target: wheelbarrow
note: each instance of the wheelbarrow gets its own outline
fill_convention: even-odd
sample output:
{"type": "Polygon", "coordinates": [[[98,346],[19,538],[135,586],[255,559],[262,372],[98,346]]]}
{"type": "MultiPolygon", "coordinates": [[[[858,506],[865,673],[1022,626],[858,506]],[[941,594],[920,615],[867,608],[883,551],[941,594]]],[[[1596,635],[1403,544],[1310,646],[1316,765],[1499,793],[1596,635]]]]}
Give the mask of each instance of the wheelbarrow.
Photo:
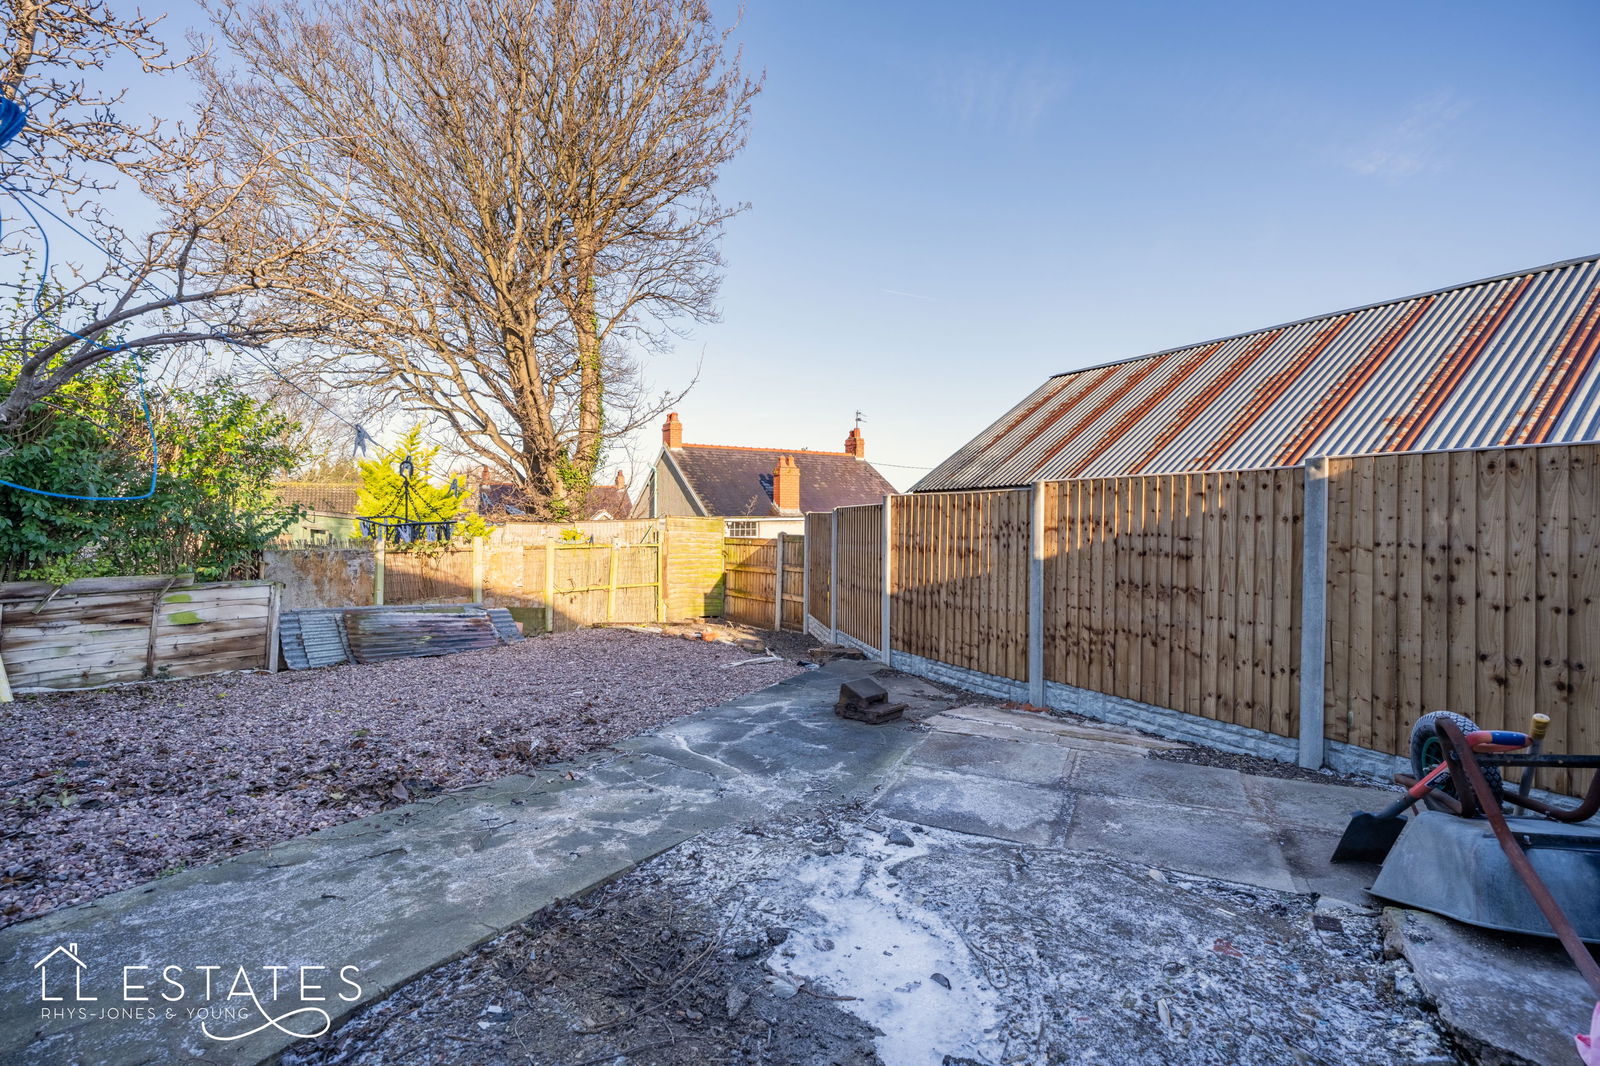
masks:
{"type": "MultiPolygon", "coordinates": [[[[1543,755],[1539,749],[1546,718],[1526,734],[1480,730],[1463,716],[1438,711],[1421,718],[1412,732],[1413,775],[1395,775],[1396,782],[1408,787],[1407,795],[1379,816],[1356,814],[1334,860],[1353,858],[1363,842],[1379,843],[1402,808],[1420,802],[1431,808],[1404,822],[1370,891],[1376,896],[1483,927],[1557,938],[1596,995],[1600,997],[1600,966],[1584,942],[1600,943],[1600,826],[1583,824],[1600,812],[1600,772],[1594,776],[1582,801],[1572,806],[1553,805],[1531,795],[1532,778],[1540,769],[1558,767],[1600,769],[1600,755],[1543,755]],[[1522,767],[1522,780],[1514,791],[1503,786],[1501,768],[1522,767]],[[1505,816],[1504,803],[1532,812],[1531,816],[1505,816]]],[[[1578,1048],[1585,1062],[1600,1064],[1600,1048],[1581,1035],[1578,1048]]],[[[1600,1003],[1596,1006],[1596,1026],[1600,1029],[1600,1003]]]]}

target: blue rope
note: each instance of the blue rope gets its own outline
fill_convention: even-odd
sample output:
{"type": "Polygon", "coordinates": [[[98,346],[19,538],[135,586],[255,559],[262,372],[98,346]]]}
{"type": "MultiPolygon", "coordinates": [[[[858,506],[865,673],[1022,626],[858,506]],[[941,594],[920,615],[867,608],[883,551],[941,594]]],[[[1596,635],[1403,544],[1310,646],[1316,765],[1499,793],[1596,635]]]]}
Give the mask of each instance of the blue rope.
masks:
{"type": "MultiPolygon", "coordinates": [[[[237,350],[279,378],[297,392],[353,430],[356,435],[356,447],[365,455],[366,443],[376,443],[374,438],[359,425],[351,422],[313,395],[308,393],[270,363],[246,347],[233,336],[224,332],[202,318],[198,320],[211,330],[210,338],[225,343],[241,344],[237,350]]],[[[78,228],[70,221],[31,195],[0,185],[15,197],[24,195],[40,210],[107,256],[112,262],[126,269],[127,265],[97,239],[78,228]]],[[[148,280],[146,285],[159,295],[166,297],[172,295],[148,280]]]]}
{"type": "MultiPolygon", "coordinates": [[[[156,491],[159,472],[158,446],[152,411],[148,402],[144,372],[140,361],[135,357],[133,361],[139,401],[151,447],[151,464],[149,486],[145,492],[135,495],[106,496],[62,493],[24,485],[0,478],[0,485],[21,491],[52,498],[89,502],[127,502],[151,498],[156,491]]],[[[50,246],[48,233],[18,191],[5,186],[12,198],[40,232],[44,253],[44,262],[33,300],[36,314],[43,316],[43,301],[50,259],[50,246]]],[[[0,97],[0,149],[4,149],[26,126],[27,112],[22,105],[8,98],[0,97]]],[[[109,347],[69,329],[69,335],[84,341],[109,354],[118,354],[130,350],[127,345],[109,347]]]]}
{"type": "Polygon", "coordinates": [[[0,148],[4,148],[26,127],[27,111],[21,104],[6,97],[0,97],[0,148]]]}
{"type": "MultiPolygon", "coordinates": [[[[42,301],[48,277],[50,246],[48,234],[27,201],[107,256],[108,260],[126,270],[128,265],[102,243],[24,191],[0,183],[40,232],[44,253],[44,263],[33,301],[36,313],[43,316],[42,301]]],[[[123,502],[151,498],[156,490],[159,467],[157,440],[142,365],[136,357],[134,364],[139,400],[152,448],[150,487],[139,495],[100,496],[59,493],[23,485],[0,478],[0,485],[48,497],[91,502],[123,502]]],[[[246,348],[240,348],[245,354],[280,378],[289,386],[356,431],[355,448],[365,455],[367,443],[374,439],[361,426],[351,423],[321,401],[307,393],[269,363],[246,348]]],[[[11,99],[0,96],[0,151],[26,127],[27,109],[11,99]]],[[[67,334],[84,341],[109,354],[117,354],[131,350],[129,345],[108,346],[69,329],[67,334]]],[[[238,340],[201,319],[211,331],[211,338],[226,343],[238,340]]],[[[146,284],[161,296],[170,298],[171,294],[146,280],[146,284]]]]}

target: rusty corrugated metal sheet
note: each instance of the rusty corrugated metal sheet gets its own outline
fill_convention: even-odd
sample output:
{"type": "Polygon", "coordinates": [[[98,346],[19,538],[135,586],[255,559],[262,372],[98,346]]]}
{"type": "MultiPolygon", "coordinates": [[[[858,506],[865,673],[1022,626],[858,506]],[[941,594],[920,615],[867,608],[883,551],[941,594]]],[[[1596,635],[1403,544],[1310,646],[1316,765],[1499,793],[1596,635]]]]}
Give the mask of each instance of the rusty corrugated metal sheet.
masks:
{"type": "Polygon", "coordinates": [[[478,604],[306,609],[281,614],[279,632],[284,665],[296,670],[351,662],[368,663],[403,657],[425,657],[510,644],[523,638],[509,612],[503,608],[486,608],[478,604]]]}
{"type": "Polygon", "coordinates": [[[1037,480],[1210,469],[1244,469],[1296,463],[1313,455],[1466,448],[1600,439],[1600,256],[1593,256],[1055,376],[916,484],[913,492],[1008,487],[1037,480]]]}

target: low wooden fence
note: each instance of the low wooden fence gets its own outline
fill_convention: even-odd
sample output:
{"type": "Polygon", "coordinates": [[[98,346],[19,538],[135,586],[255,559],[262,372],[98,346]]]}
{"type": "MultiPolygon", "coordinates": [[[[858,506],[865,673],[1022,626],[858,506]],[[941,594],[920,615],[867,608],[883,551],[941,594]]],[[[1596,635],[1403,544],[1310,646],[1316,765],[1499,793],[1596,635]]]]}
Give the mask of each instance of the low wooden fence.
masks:
{"type": "Polygon", "coordinates": [[[264,554],[263,576],[285,583],[288,609],[357,606],[478,602],[508,608],[527,631],[565,630],[598,623],[650,623],[720,614],[723,608],[723,526],[720,519],[671,519],[585,525],[626,528],[633,540],[567,540],[537,536],[526,528],[509,544],[482,540],[438,550],[408,553],[383,548],[274,550],[264,554]]]}
{"type": "Polygon", "coordinates": [[[724,616],[731,621],[764,629],[802,631],[804,624],[806,546],[805,537],[780,534],[775,538],[724,538],[724,561],[726,580],[724,616]]]}
{"type": "MultiPolygon", "coordinates": [[[[991,677],[1043,704],[1060,685],[1297,741],[1302,761],[1321,763],[1326,740],[1391,755],[1405,755],[1411,723],[1431,709],[1455,709],[1487,728],[1523,728],[1534,710],[1552,715],[1551,751],[1600,751],[1600,444],[1315,459],[1299,468],[1045,482],[1026,489],[895,497],[889,503],[808,516],[810,628],[820,635],[841,634],[883,654],[902,653],[991,677]]],[[[1542,777],[1550,787],[1570,791],[1587,785],[1586,772],[1542,777]]]]}
{"type": "Polygon", "coordinates": [[[157,678],[184,677],[234,670],[276,668],[279,596],[276,584],[260,581],[194,584],[190,576],[144,576],[82,580],[60,588],[43,582],[0,583],[0,698],[9,698],[11,690],[70,689],[157,678]]]}
{"type": "Polygon", "coordinates": [[[660,543],[592,543],[549,541],[539,544],[486,545],[480,541],[472,546],[427,553],[381,553],[377,599],[379,605],[476,602],[510,609],[527,631],[567,631],[596,623],[650,623],[664,620],[664,602],[660,594],[663,556],[660,543]]]}

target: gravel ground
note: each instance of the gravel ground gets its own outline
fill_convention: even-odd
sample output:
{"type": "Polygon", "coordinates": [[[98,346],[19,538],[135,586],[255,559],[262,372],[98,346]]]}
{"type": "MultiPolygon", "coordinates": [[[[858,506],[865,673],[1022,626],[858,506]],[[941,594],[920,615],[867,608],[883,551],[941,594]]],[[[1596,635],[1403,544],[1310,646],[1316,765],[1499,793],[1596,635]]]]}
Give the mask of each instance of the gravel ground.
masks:
{"type": "Polygon", "coordinates": [[[359,1013],[330,1036],[297,1046],[284,1060],[291,1066],[576,1066],[625,1061],[631,1066],[770,1064],[792,1066],[1052,1066],[1114,1062],[1120,1066],[1445,1066],[1456,1061],[1404,960],[1385,960],[1376,913],[1319,907],[1313,897],[1271,892],[1095,857],[1033,849],[900,823],[837,805],[705,834],[582,899],[554,909],[359,1013]]]}
{"type": "Polygon", "coordinates": [[[617,629],[592,629],[535,638],[507,647],[448,656],[298,672],[236,674],[72,693],[24,696],[0,710],[0,927],[171,873],[362,817],[420,796],[462,787],[590,751],[683,715],[745,694],[800,672],[792,660],[723,670],[752,654],[730,644],[684,640],[617,629]]]}
{"type": "Polygon", "coordinates": [[[1153,751],[1148,757],[1170,761],[1235,769],[1240,773],[1284,779],[1328,783],[1339,783],[1374,788],[1388,788],[1395,791],[1403,790],[1397,784],[1365,775],[1341,773],[1330,769],[1308,769],[1295,764],[1264,757],[1227,751],[1198,745],[1192,745],[1188,748],[1153,751]]]}

